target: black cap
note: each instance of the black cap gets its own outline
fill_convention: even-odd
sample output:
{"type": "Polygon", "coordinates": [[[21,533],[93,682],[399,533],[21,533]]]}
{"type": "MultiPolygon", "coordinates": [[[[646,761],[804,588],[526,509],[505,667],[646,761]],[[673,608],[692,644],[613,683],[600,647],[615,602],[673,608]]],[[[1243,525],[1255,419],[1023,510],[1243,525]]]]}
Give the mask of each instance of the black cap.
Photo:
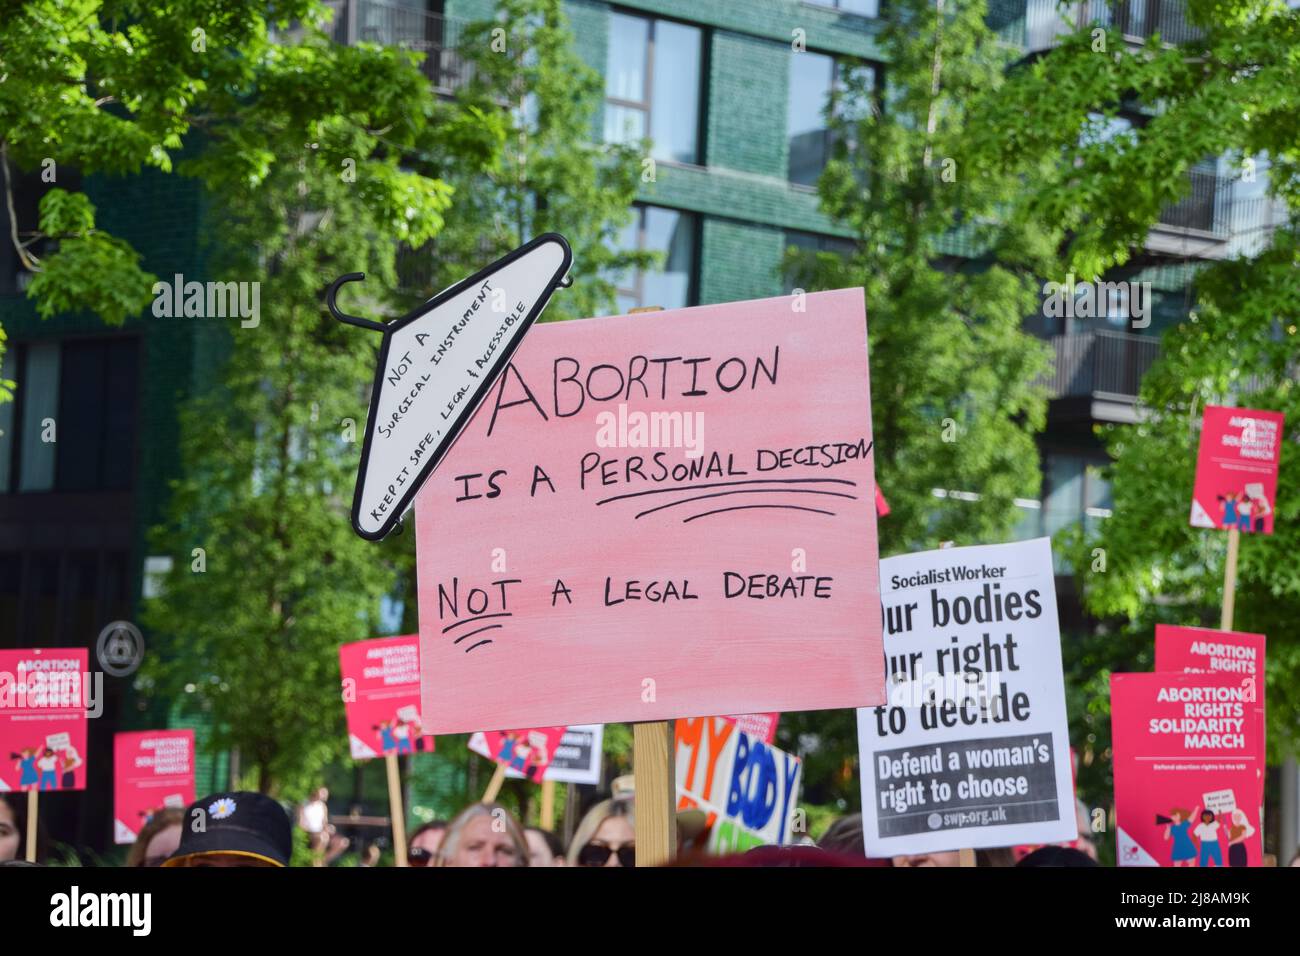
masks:
{"type": "Polygon", "coordinates": [[[196,801],[186,809],[179,848],[162,866],[174,867],[187,864],[192,858],[220,854],[249,857],[276,867],[288,867],[292,849],[292,825],[288,815],[276,800],[260,793],[240,791],[217,793],[196,801]]]}

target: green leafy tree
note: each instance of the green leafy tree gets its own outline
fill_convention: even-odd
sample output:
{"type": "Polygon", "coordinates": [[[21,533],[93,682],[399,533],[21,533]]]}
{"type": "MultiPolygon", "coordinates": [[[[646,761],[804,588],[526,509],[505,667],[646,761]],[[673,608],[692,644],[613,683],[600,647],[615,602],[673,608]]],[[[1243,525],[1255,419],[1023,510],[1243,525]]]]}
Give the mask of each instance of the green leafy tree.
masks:
{"type": "Polygon", "coordinates": [[[167,524],[155,533],[155,551],[176,558],[161,596],[146,606],[147,625],[170,639],[145,676],[149,687],[164,698],[186,694],[214,719],[217,746],[238,748],[247,777],[261,790],[300,795],[318,781],[325,766],[345,756],[337,647],[379,633],[379,601],[395,589],[398,568],[409,560],[409,536],[380,544],[363,541],[350,528],[348,516],[378,338],[334,321],[323,307],[322,292],[342,272],[363,271],[375,278],[362,289],[377,311],[390,306],[397,243],[421,245],[442,229],[452,187],[402,165],[452,144],[489,144],[445,161],[491,165],[493,136],[478,137],[458,128],[455,108],[439,106],[411,55],[390,48],[334,46],[315,34],[300,44],[268,47],[244,84],[207,92],[215,118],[206,122],[203,152],[182,170],[205,181],[217,209],[215,258],[225,279],[260,283],[261,321],[232,330],[231,353],[219,388],[192,401],[182,414],[183,477],[174,485],[167,524]]]}
{"type": "MultiPolygon", "coordinates": [[[[986,3],[901,0],[883,9],[879,39],[890,65],[884,90],[870,71],[841,62],[838,88],[825,109],[834,150],[817,187],[822,209],[855,240],[848,255],[790,251],[786,266],[802,288],[865,287],[872,372],[872,412],[876,476],[892,510],[879,524],[882,555],[931,548],[948,539],[960,544],[1005,541],[1019,516],[1016,497],[1036,497],[1040,481],[1034,435],[1044,425],[1046,396],[1039,378],[1048,365],[1045,346],[1022,330],[1022,319],[1038,309],[1038,288],[1054,267],[1055,232],[1027,217],[1009,222],[1000,214],[1020,188],[1016,175],[971,160],[981,151],[969,118],[983,100],[999,95],[1008,53],[985,24],[986,3]]],[[[785,717],[780,732],[781,745],[805,754],[808,802],[858,804],[854,760],[845,756],[857,734],[851,711],[785,717]]]]}
{"type": "Polygon", "coordinates": [[[315,0],[162,0],[31,0],[6,4],[0,20],[0,181],[4,191],[11,229],[4,240],[13,244],[23,267],[34,275],[26,291],[43,317],[84,309],[115,325],[140,311],[150,302],[153,277],[140,269],[139,256],[128,243],[97,228],[93,206],[84,195],[60,186],[69,173],[123,175],[149,168],[171,174],[186,136],[209,115],[213,98],[248,86],[270,48],[267,24],[323,14],[315,0]],[[21,233],[14,212],[15,172],[35,171],[50,188],[41,201],[37,228],[21,233]]]}

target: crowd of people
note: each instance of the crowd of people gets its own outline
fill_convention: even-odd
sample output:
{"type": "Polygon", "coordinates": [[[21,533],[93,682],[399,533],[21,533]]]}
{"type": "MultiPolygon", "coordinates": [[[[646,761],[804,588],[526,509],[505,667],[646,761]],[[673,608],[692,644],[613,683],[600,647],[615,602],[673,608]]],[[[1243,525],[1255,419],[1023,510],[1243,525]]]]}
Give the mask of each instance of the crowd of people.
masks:
{"type": "MultiPolygon", "coordinates": [[[[566,847],[556,832],[523,825],[504,807],[495,803],[473,803],[450,820],[427,821],[408,835],[407,860],[413,867],[631,867],[635,865],[635,809],[630,786],[616,787],[613,795],[587,810],[566,847]]],[[[145,824],[125,858],[127,867],[289,867],[293,860],[294,822],[279,801],[263,794],[239,791],[209,795],[186,807],[161,809],[145,824]]],[[[818,840],[793,845],[759,847],[741,854],[710,856],[702,851],[706,816],[698,810],[678,814],[678,866],[815,866],[952,867],[963,865],[959,851],[934,852],[874,860],[864,856],[861,814],[851,814],[835,819],[818,840]]],[[[1098,865],[1095,847],[1083,827],[1073,846],[1047,846],[1030,849],[995,848],[975,850],[974,865],[983,867],[1026,866],[1070,867],[1098,865]]],[[[0,865],[21,865],[27,855],[26,795],[0,792],[0,865]]],[[[319,822],[324,833],[324,819],[315,810],[299,814],[298,825],[306,831],[313,848],[311,826],[319,822]]],[[[44,831],[37,827],[35,862],[46,863],[49,848],[44,831]]],[[[361,855],[361,866],[378,865],[378,847],[372,844],[361,855]]],[[[1300,867],[1300,854],[1290,865],[1300,867]]],[[[321,791],[312,800],[324,800],[321,791]]]]}

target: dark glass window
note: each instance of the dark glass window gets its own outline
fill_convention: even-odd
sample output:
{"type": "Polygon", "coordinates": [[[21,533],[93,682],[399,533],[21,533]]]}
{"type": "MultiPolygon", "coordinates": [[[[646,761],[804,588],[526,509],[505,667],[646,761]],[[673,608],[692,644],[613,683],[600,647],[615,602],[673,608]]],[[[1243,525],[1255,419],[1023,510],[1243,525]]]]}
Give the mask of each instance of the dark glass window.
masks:
{"type": "Polygon", "coordinates": [[[634,143],[648,137],[652,140],[651,155],[656,159],[682,163],[698,163],[702,64],[702,34],[698,28],[668,21],[613,12],[611,16],[606,72],[605,141],[612,143],[634,143]]]}
{"type": "Polygon", "coordinates": [[[621,313],[635,307],[657,305],[666,309],[683,307],[693,303],[696,266],[696,217],[692,214],[655,206],[639,205],[635,217],[624,230],[619,240],[619,247],[628,250],[655,251],[661,254],[661,265],[654,269],[629,271],[614,277],[618,292],[618,308],[621,313]]]}
{"type": "Polygon", "coordinates": [[[837,61],[833,56],[807,51],[791,53],[787,107],[788,176],[790,182],[810,186],[816,183],[829,158],[832,139],[827,123],[827,109],[833,94],[842,89],[850,76],[870,88],[876,85],[875,69],[868,65],[846,61],[837,61]]]}
{"type": "Polygon", "coordinates": [[[139,345],[134,337],[102,340],[29,343],[11,348],[5,364],[5,374],[16,368],[17,388],[13,404],[0,407],[0,492],[83,491],[116,491],[129,489],[133,482],[139,370],[139,345]]]}

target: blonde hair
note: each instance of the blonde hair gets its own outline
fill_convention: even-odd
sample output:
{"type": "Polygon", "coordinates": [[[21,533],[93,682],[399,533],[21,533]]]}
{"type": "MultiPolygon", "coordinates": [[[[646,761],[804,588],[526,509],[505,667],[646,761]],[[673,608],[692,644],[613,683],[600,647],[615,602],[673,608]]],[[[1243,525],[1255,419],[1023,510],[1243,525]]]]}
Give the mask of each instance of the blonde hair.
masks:
{"type": "Polygon", "coordinates": [[[625,798],[607,799],[596,804],[586,813],[576,830],[566,857],[569,866],[577,866],[579,853],[592,839],[603,823],[611,817],[623,817],[635,829],[634,800],[630,797],[625,798]]]}
{"type": "Polygon", "coordinates": [[[183,811],[179,808],[167,807],[156,812],[147,824],[142,827],[135,841],[128,852],[125,863],[126,867],[143,867],[147,858],[148,845],[156,835],[171,826],[182,826],[184,821],[183,811]]]}
{"type": "Polygon", "coordinates": [[[494,803],[474,803],[462,810],[446,827],[446,832],[433,865],[443,867],[450,865],[449,861],[456,855],[465,828],[471,821],[481,817],[490,817],[495,825],[498,819],[504,821],[505,831],[516,850],[516,866],[529,866],[529,852],[526,840],[522,830],[511,814],[501,805],[494,803]]]}

